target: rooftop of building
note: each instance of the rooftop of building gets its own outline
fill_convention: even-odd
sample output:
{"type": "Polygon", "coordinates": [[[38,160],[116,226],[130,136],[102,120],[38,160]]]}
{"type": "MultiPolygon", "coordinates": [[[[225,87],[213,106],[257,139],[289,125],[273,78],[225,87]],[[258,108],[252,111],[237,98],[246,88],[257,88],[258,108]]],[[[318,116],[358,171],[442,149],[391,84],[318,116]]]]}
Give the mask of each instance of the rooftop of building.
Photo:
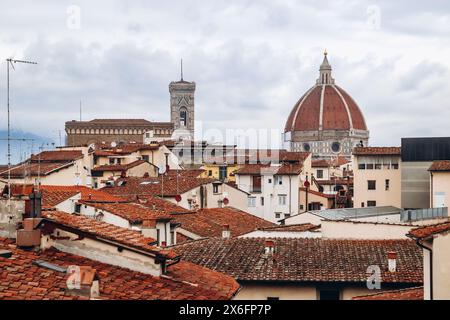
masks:
{"type": "Polygon", "coordinates": [[[183,259],[232,276],[241,281],[333,282],[367,283],[367,266],[376,265],[380,267],[383,283],[411,284],[420,285],[423,281],[423,264],[422,251],[412,240],[344,240],[301,238],[278,239],[256,238],[234,238],[228,239],[212,238],[193,241],[174,247],[177,252],[181,254],[183,259]],[[391,273],[388,269],[388,252],[396,252],[396,271],[391,273]],[[266,250],[266,246],[272,246],[274,250],[272,254],[266,250]]]}

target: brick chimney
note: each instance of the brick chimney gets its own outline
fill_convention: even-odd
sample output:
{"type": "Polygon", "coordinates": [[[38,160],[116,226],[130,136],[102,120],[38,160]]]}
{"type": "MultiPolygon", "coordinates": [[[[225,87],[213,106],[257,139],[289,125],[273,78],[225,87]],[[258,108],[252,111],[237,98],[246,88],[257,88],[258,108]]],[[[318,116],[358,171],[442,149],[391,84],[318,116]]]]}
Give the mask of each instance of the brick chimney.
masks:
{"type": "Polygon", "coordinates": [[[227,239],[231,237],[231,235],[230,226],[228,224],[224,224],[226,225],[223,225],[222,236],[222,238],[227,239]]]}
{"type": "Polygon", "coordinates": [[[18,247],[33,247],[40,246],[41,242],[41,229],[36,229],[38,225],[42,220],[41,218],[27,218],[23,220],[23,229],[17,230],[17,237],[16,242],[18,247]]]}
{"type": "Polygon", "coordinates": [[[388,253],[388,268],[389,272],[396,272],[397,266],[396,262],[397,258],[397,253],[393,251],[389,252],[388,253]]]}

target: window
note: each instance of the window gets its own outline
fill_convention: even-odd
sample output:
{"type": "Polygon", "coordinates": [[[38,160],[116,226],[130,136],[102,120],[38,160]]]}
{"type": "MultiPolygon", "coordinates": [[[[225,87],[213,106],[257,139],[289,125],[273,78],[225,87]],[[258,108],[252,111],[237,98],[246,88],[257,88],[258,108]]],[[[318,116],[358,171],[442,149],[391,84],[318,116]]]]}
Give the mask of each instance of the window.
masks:
{"type": "Polygon", "coordinates": [[[187,109],[183,107],[180,110],[180,124],[182,127],[186,127],[187,123],[187,109]]]}
{"type": "Polygon", "coordinates": [[[282,185],[282,176],[275,176],[275,184],[278,185],[282,185]]]}
{"type": "Polygon", "coordinates": [[[76,213],[80,213],[81,211],[81,205],[79,204],[75,204],[75,211],[76,213]]]}
{"type": "Polygon", "coordinates": [[[376,201],[367,201],[367,207],[376,207],[376,201]]]}
{"type": "Polygon", "coordinates": [[[225,166],[220,166],[219,169],[219,180],[223,180],[227,178],[227,167],[225,166]]]}
{"type": "Polygon", "coordinates": [[[286,218],[288,218],[292,215],[288,214],[284,214],[285,219],[286,218]]]}
{"type": "Polygon", "coordinates": [[[376,190],[376,180],[369,180],[367,181],[368,183],[368,190],[376,190]]]}
{"type": "Polygon", "coordinates": [[[208,170],[208,176],[212,176],[212,170],[208,170]]]}
{"type": "Polygon", "coordinates": [[[393,164],[392,163],[391,168],[396,170],[400,168],[399,167],[398,162],[397,164],[393,164]]]}
{"type": "Polygon", "coordinates": [[[252,184],[250,192],[256,193],[260,193],[261,191],[261,176],[253,176],[252,179],[252,184]]]}
{"type": "Polygon", "coordinates": [[[114,158],[109,158],[109,164],[112,165],[113,165],[115,161],[114,158]]]}
{"type": "Polygon", "coordinates": [[[317,170],[317,174],[316,175],[318,179],[322,179],[323,177],[323,170],[317,170]]]}
{"type": "Polygon", "coordinates": [[[267,300],[280,300],[280,298],[278,297],[267,297],[267,300]]]}
{"type": "Polygon", "coordinates": [[[366,167],[367,170],[373,170],[374,168],[374,164],[367,164],[366,167]]]}
{"type": "Polygon", "coordinates": [[[366,164],[364,163],[360,163],[362,164],[358,164],[358,169],[361,170],[365,170],[366,168],[366,164]]]}
{"type": "Polygon", "coordinates": [[[319,295],[319,299],[322,300],[340,300],[340,294],[339,290],[320,290],[319,295]]]}
{"type": "Polygon", "coordinates": [[[271,184],[272,183],[272,179],[270,177],[268,180],[268,184],[271,184]]]}
{"type": "Polygon", "coordinates": [[[149,159],[149,155],[143,155],[142,158],[144,161],[149,162],[150,162],[149,159]]]}
{"type": "Polygon", "coordinates": [[[281,216],[281,213],[275,213],[275,216],[278,220],[281,216]]]}
{"type": "Polygon", "coordinates": [[[389,191],[390,185],[390,181],[391,180],[387,179],[385,181],[385,190],[388,191],[389,191]]]}
{"type": "Polygon", "coordinates": [[[338,142],[333,142],[331,146],[331,150],[335,153],[339,153],[337,152],[341,151],[341,144],[338,142]]]}
{"type": "Polygon", "coordinates": [[[380,164],[375,164],[375,170],[381,170],[382,165],[380,164]]]}
{"type": "Polygon", "coordinates": [[[256,207],[256,198],[254,197],[249,197],[248,200],[248,207],[256,207]]]}
{"type": "Polygon", "coordinates": [[[213,184],[213,193],[216,194],[220,193],[219,186],[221,185],[217,184],[213,184]]]}
{"type": "Polygon", "coordinates": [[[262,197],[260,198],[261,206],[264,206],[264,197],[262,197]]]}
{"type": "Polygon", "coordinates": [[[287,196],[285,195],[278,195],[278,204],[283,206],[286,205],[287,196]]]}

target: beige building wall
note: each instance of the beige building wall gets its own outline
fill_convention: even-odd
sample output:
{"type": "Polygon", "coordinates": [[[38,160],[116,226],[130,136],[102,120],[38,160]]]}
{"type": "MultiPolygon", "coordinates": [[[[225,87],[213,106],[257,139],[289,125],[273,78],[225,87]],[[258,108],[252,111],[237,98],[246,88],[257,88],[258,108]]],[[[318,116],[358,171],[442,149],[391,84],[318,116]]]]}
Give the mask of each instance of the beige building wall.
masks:
{"type": "MultiPolygon", "coordinates": [[[[277,298],[281,300],[319,300],[321,288],[333,290],[336,289],[336,285],[321,286],[283,283],[277,284],[263,284],[241,283],[242,287],[241,289],[235,298],[235,300],[266,300],[269,298],[277,298]]],[[[358,296],[378,293],[384,290],[396,289],[396,287],[387,287],[382,290],[370,290],[362,284],[363,285],[351,285],[343,286],[339,288],[341,300],[350,300],[354,297],[358,296]]]]}
{"type": "Polygon", "coordinates": [[[450,172],[432,172],[430,175],[431,179],[430,202],[430,208],[437,207],[450,207],[450,172]]]}
{"type": "Polygon", "coordinates": [[[399,239],[410,239],[405,235],[412,229],[417,227],[412,225],[411,226],[390,224],[383,224],[349,221],[339,221],[323,220],[321,223],[322,238],[347,239],[367,239],[376,240],[399,239]]]}
{"type": "Polygon", "coordinates": [[[400,157],[395,157],[367,156],[363,157],[357,156],[353,156],[354,184],[354,207],[359,208],[368,206],[368,201],[376,201],[376,206],[394,206],[400,208],[402,204],[401,199],[401,161],[400,157]],[[383,164],[380,169],[359,169],[359,164],[363,163],[367,164],[370,163],[374,165],[381,161],[388,162],[390,157],[392,162],[398,163],[398,169],[386,169],[383,164]],[[368,190],[368,180],[376,180],[376,190],[368,190]],[[386,190],[386,180],[389,180],[389,190],[386,190]]]}
{"type": "Polygon", "coordinates": [[[432,250],[433,258],[433,300],[449,300],[450,298],[450,234],[446,234],[439,234],[433,241],[433,252],[432,250]]]}

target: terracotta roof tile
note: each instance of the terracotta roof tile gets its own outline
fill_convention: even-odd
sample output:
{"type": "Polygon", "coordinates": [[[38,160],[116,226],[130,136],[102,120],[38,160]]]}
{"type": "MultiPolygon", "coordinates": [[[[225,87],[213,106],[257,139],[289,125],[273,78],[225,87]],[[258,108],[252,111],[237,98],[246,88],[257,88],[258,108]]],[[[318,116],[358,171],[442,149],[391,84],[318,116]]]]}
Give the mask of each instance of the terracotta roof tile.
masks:
{"type": "Polygon", "coordinates": [[[322,226],[318,225],[315,225],[310,223],[303,223],[305,224],[284,225],[278,225],[267,227],[258,228],[258,230],[267,231],[273,231],[286,232],[290,231],[294,232],[298,232],[313,231],[318,229],[322,226]]]}
{"type": "Polygon", "coordinates": [[[140,204],[136,203],[106,203],[94,202],[80,201],[85,205],[93,207],[97,209],[112,213],[113,214],[127,220],[132,224],[140,224],[146,220],[152,220],[166,218],[171,218],[169,214],[162,211],[154,210],[140,204]]]}
{"type": "Polygon", "coordinates": [[[0,237],[0,247],[12,251],[13,257],[9,259],[0,258],[0,300],[7,299],[16,299],[36,300],[49,299],[53,300],[74,299],[87,299],[85,298],[67,293],[66,288],[67,274],[40,267],[32,262],[36,260],[42,260],[63,268],[73,265],[90,267],[95,269],[100,283],[100,299],[129,300],[197,300],[205,299],[212,300],[230,299],[239,289],[238,283],[232,278],[223,274],[183,261],[169,267],[164,277],[157,277],[98,262],[78,256],[62,252],[52,248],[39,253],[17,249],[10,241],[0,237]]]}
{"type": "Polygon", "coordinates": [[[144,250],[151,254],[164,256],[168,258],[173,258],[177,256],[170,250],[160,248],[151,244],[157,240],[144,237],[140,232],[118,227],[110,224],[80,215],[70,214],[64,212],[54,211],[42,211],[43,218],[56,224],[68,227],[72,229],[78,230],[98,238],[98,237],[115,242],[140,250],[144,250]]]}
{"type": "Polygon", "coordinates": [[[277,175],[298,175],[302,172],[302,168],[303,168],[302,164],[283,164],[279,165],[261,164],[247,164],[242,167],[235,172],[235,174],[240,175],[262,175],[266,174],[277,175]]]}
{"type": "Polygon", "coordinates": [[[38,154],[30,156],[30,160],[33,162],[65,162],[74,161],[83,157],[83,155],[81,150],[59,150],[55,151],[44,151],[38,154]]]}
{"type": "MultiPolygon", "coordinates": [[[[44,176],[48,175],[53,172],[61,170],[71,166],[75,163],[71,162],[43,162],[39,163],[35,162],[31,163],[27,162],[18,165],[11,168],[10,173],[11,178],[35,177],[39,175],[44,176]]],[[[1,177],[6,178],[8,177],[8,170],[1,173],[0,174],[1,177]]]]}
{"type": "Polygon", "coordinates": [[[353,149],[353,155],[401,155],[401,148],[399,147],[357,147],[353,149]]]}
{"type": "Polygon", "coordinates": [[[380,266],[383,283],[395,283],[422,284],[423,280],[422,257],[422,251],[412,240],[340,240],[301,238],[279,239],[274,240],[276,252],[272,255],[265,253],[265,238],[232,238],[227,240],[216,238],[189,242],[175,247],[185,260],[228,274],[239,280],[258,281],[262,280],[271,281],[291,281],[350,282],[365,283],[368,277],[367,268],[372,265],[380,266]],[[397,272],[389,272],[387,254],[394,250],[397,254],[397,272]]]}
{"type": "Polygon", "coordinates": [[[230,207],[223,208],[217,208],[201,209],[195,212],[191,212],[183,214],[173,214],[174,221],[181,224],[181,228],[202,237],[221,237],[225,225],[228,225],[232,237],[236,237],[263,227],[272,227],[277,226],[270,222],[243,211],[230,207]]]}
{"type": "Polygon", "coordinates": [[[138,160],[128,164],[124,164],[122,165],[118,164],[112,165],[105,165],[94,167],[91,171],[95,172],[114,171],[126,171],[130,169],[145,163],[147,162],[143,160],[138,160]]]}
{"type": "Polygon", "coordinates": [[[434,161],[431,166],[430,165],[429,171],[450,171],[450,160],[442,160],[440,161],[434,161]]]}
{"type": "Polygon", "coordinates": [[[421,227],[414,229],[410,231],[409,236],[418,239],[424,239],[432,236],[437,234],[450,232],[450,222],[445,222],[443,223],[442,223],[431,225],[421,227]]]}
{"type": "Polygon", "coordinates": [[[74,196],[75,194],[80,193],[81,195],[81,200],[95,202],[95,201],[102,202],[123,202],[127,200],[119,196],[115,196],[101,190],[94,189],[84,186],[63,186],[45,185],[41,185],[39,188],[42,193],[42,205],[45,207],[54,206],[74,196]]]}
{"type": "Polygon", "coordinates": [[[166,196],[171,197],[177,195],[182,194],[202,185],[216,181],[215,179],[201,178],[197,178],[189,176],[181,176],[177,177],[173,175],[163,175],[156,178],[146,178],[130,177],[117,179],[115,187],[103,187],[101,190],[111,194],[126,197],[133,197],[145,195],[166,196]]]}
{"type": "Polygon", "coordinates": [[[423,287],[415,287],[413,288],[408,288],[404,289],[387,291],[369,295],[361,296],[354,297],[353,300],[424,300],[424,291],[423,287]]]}

